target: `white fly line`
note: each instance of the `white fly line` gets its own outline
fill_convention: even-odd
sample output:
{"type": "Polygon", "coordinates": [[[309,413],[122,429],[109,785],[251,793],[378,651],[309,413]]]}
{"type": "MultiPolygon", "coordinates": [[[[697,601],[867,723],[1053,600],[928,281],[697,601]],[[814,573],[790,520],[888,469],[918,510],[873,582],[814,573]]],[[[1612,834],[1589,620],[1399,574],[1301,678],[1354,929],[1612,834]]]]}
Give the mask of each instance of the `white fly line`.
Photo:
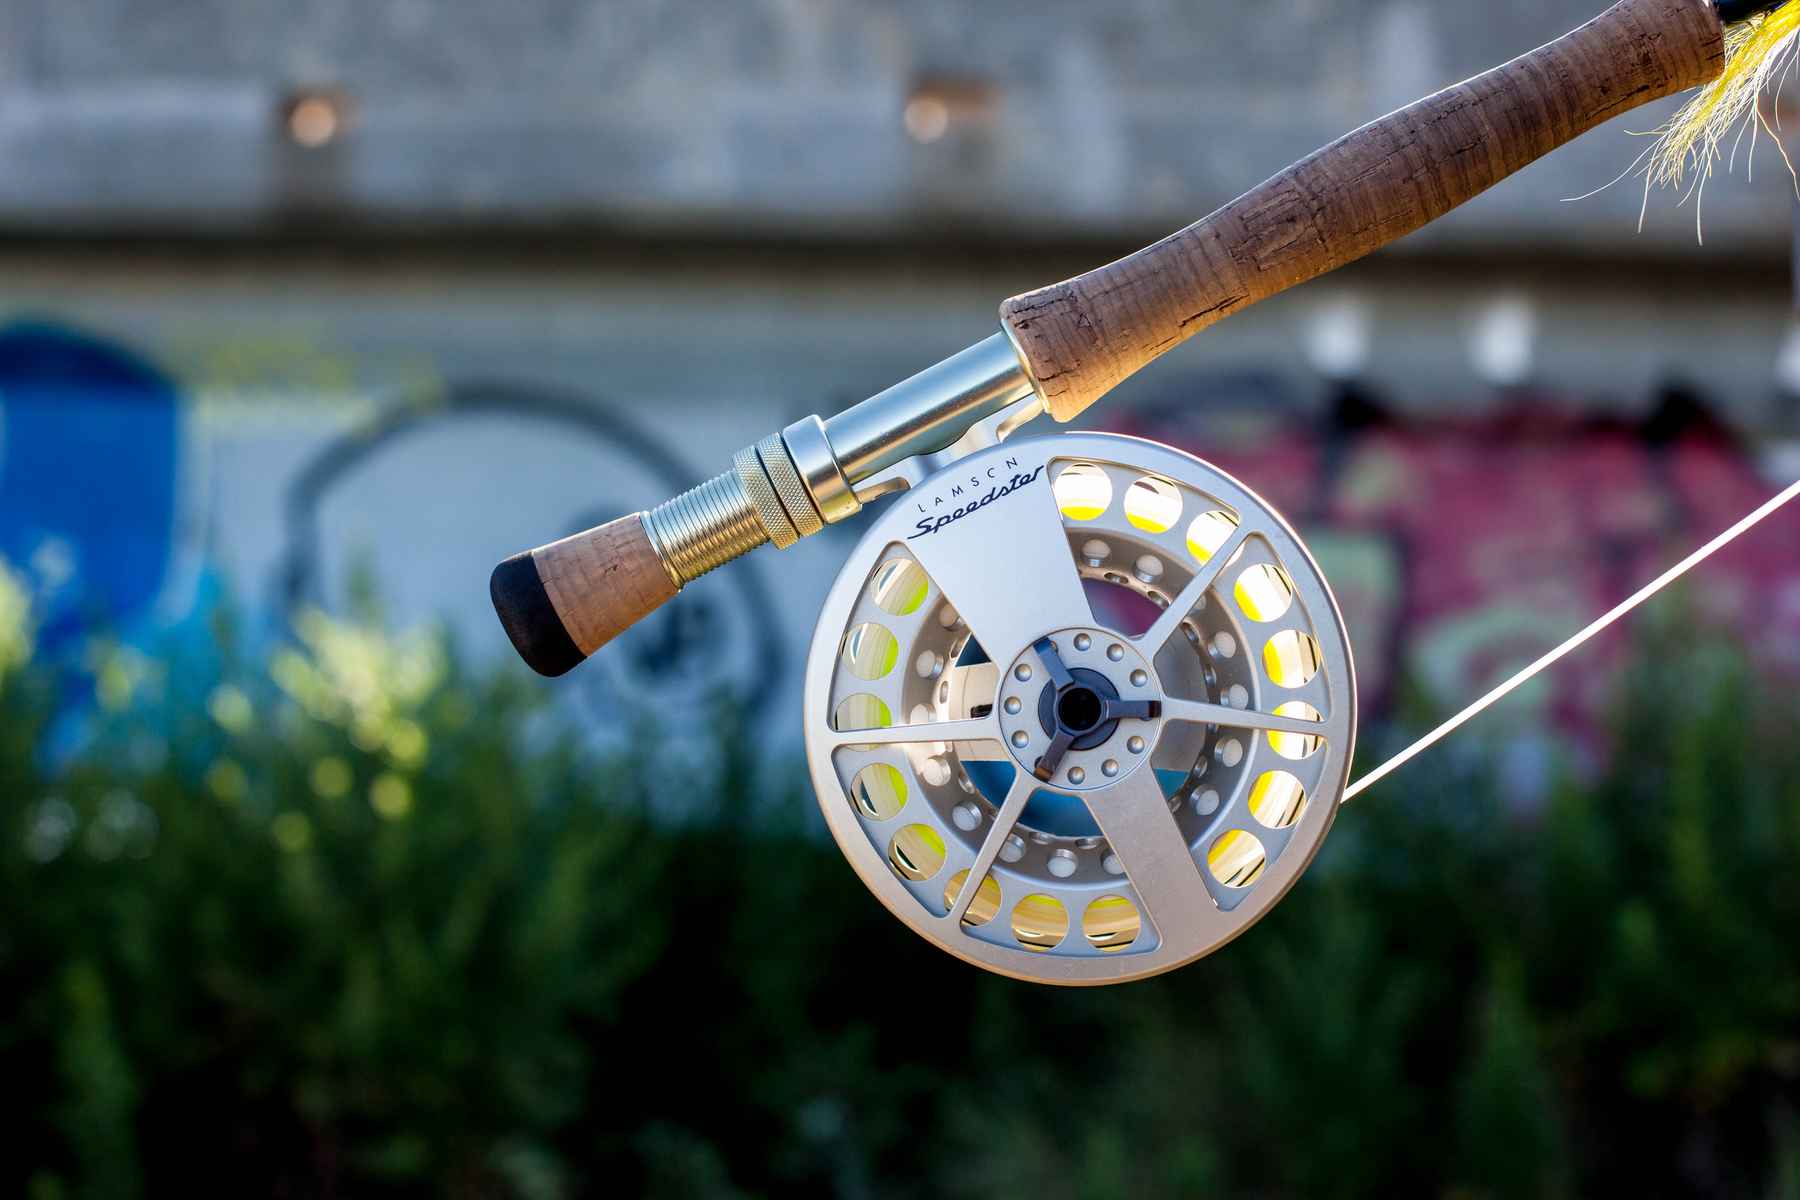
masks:
{"type": "Polygon", "coordinates": [[[1647,601],[1800,494],[1799,479],[1684,558],[1616,606],[1346,788],[1341,801],[1345,802],[1377,783],[1647,601]]]}

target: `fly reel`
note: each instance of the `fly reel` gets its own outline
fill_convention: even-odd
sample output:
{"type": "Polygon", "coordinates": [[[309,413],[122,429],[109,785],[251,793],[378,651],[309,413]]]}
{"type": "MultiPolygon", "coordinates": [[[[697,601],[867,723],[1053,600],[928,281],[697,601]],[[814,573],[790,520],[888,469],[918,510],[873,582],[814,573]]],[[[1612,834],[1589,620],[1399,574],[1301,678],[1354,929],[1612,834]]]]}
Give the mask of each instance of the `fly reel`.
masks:
{"type": "Polygon", "coordinates": [[[860,541],[827,596],[808,659],[804,701],[805,735],[813,780],[831,833],[865,884],[901,921],[942,948],[984,968],[1022,979],[1075,986],[1158,974],[1215,950],[1256,921],[1289,889],[1323,843],[1346,783],[1356,727],[1352,659],[1337,605],[1317,566],[1290,527],[1246,486],[1199,459],[1160,444],[1118,435],[1078,433],[994,445],[957,460],[895,500],[860,541]]]}

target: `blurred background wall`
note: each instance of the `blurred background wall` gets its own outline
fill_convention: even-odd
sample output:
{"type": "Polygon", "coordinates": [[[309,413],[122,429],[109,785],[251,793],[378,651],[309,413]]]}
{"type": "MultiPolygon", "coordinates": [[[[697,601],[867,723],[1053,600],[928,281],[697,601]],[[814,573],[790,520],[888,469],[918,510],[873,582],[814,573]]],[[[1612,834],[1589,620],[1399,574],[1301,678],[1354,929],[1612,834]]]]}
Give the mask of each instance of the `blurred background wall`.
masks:
{"type": "MultiPolygon", "coordinates": [[[[1001,297],[1071,274],[1188,222],[1348,127],[1555,36],[1591,13],[1570,3],[1446,6],[1407,0],[1280,0],[1266,5],[743,2],[477,4],[101,0],[87,5],[15,2],[0,17],[0,550],[31,569],[68,635],[100,623],[139,637],[181,626],[228,588],[276,630],[297,605],[341,606],[353,566],[369,567],[396,620],[446,616],[472,654],[505,656],[483,584],[500,556],[665,497],[720,468],[735,448],[805,413],[829,413],[990,332],[1001,297]]],[[[1401,674],[1448,704],[1565,631],[1793,472],[1800,378],[1788,272],[1793,184],[1765,138],[1754,179],[1718,179],[1705,196],[1705,246],[1697,244],[1693,204],[1653,195],[1640,233],[1637,179],[1570,203],[1628,168],[1665,108],[1624,117],[1371,261],[1242,315],[1130,381],[1094,415],[1098,424],[1164,438],[1228,465],[1286,509],[1318,547],[1346,602],[1367,698],[1378,710],[1401,674]]],[[[564,686],[581,716],[603,729],[628,710],[723,682],[778,697],[761,711],[791,740],[799,653],[853,526],[711,577],[564,686]]],[[[1709,602],[1787,655],[1800,628],[1800,550],[1744,554],[1709,573],[1709,602]]],[[[1556,693],[1578,709],[1601,675],[1589,658],[1556,693]]]]}
{"type": "MultiPolygon", "coordinates": [[[[1786,513],[1708,564],[1700,577],[1352,807],[1303,883],[1249,938],[1155,982],[1072,992],[1016,983],[957,964],[892,921],[830,844],[798,769],[798,662],[856,522],[720,571],[564,681],[540,682],[513,658],[487,604],[487,572],[504,555],[657,501],[723,468],[733,450],[806,413],[831,413],[992,332],[1001,298],[1086,269],[1185,224],[1349,127],[1568,30],[1603,1],[747,0],[10,0],[0,6],[0,1060],[23,1111],[0,1125],[0,1172],[32,1200],[193,1194],[195,1179],[236,1195],[792,1197],[1800,1195],[1800,689],[1800,521],[1786,513]],[[443,617],[461,653],[406,628],[443,617]]],[[[1356,645],[1366,764],[1547,647],[1800,473],[1800,356],[1790,278],[1794,184],[1768,143],[1706,191],[1703,247],[1690,202],[1618,182],[1667,105],[1594,132],[1388,252],[1237,316],[1131,379],[1089,417],[1214,458],[1286,511],[1325,563],[1356,645]]]]}

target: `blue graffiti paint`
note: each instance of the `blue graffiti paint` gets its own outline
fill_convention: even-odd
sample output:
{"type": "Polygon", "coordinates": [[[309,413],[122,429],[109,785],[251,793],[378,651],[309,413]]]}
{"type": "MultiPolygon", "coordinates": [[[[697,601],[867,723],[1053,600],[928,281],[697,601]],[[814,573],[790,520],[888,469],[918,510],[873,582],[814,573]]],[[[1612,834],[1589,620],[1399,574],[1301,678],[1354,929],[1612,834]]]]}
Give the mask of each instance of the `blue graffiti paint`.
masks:
{"type": "Polygon", "coordinates": [[[117,345],[48,322],[17,322],[0,330],[0,545],[0,555],[20,568],[55,566],[42,601],[40,640],[51,651],[90,627],[122,628],[147,613],[161,589],[171,550],[176,492],[179,399],[173,383],[150,364],[117,345]]]}

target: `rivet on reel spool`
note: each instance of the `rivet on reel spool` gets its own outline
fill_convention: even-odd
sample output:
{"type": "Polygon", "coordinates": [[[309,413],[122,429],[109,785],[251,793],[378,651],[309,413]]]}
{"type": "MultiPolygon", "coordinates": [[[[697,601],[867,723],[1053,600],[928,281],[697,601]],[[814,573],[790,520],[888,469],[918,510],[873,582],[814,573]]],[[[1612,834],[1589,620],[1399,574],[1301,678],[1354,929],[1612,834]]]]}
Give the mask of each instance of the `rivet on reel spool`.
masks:
{"type": "Polygon", "coordinates": [[[865,884],[898,918],[941,947],[985,968],[1023,979],[1076,986],[1155,975],[1211,952],[1254,923],[1289,889],[1323,842],[1344,789],[1355,736],[1355,691],[1348,641],[1331,591],[1297,536],[1263,500],[1217,468],[1166,446],[1113,434],[1068,434],[993,446],[960,459],[899,497],[861,540],[828,595],[808,658],[803,719],[812,775],[829,828],[865,884]]]}

